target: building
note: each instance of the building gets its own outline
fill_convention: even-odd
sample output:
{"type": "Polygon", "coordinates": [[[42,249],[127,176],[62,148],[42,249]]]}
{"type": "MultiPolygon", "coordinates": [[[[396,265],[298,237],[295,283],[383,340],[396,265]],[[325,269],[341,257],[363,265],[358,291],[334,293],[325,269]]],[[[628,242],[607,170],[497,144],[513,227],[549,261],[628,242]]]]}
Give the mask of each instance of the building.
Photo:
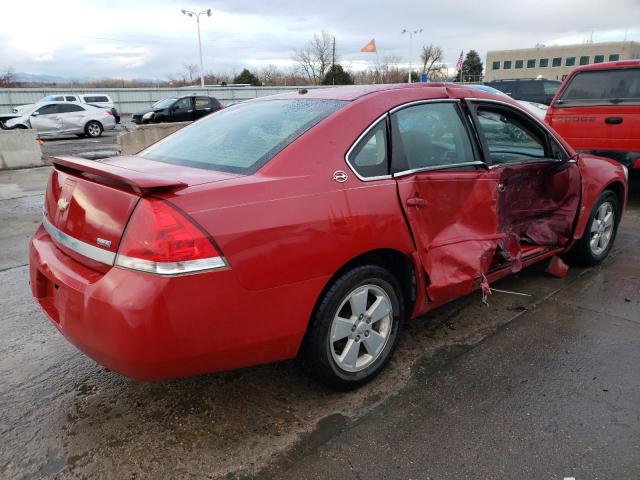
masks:
{"type": "Polygon", "coordinates": [[[572,69],[579,65],[640,58],[640,43],[631,41],[623,42],[589,43],[571,45],[553,46],[538,46],[534,48],[509,50],[488,51],[486,61],[485,81],[504,79],[533,78],[543,78],[555,80],[563,80],[572,69]]]}

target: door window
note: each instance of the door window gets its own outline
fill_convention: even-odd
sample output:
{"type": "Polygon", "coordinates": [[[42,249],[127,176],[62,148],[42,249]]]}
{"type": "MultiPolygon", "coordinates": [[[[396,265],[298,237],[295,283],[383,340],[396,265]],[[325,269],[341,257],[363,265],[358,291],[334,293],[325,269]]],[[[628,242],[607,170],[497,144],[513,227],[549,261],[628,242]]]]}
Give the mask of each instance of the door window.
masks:
{"type": "Polygon", "coordinates": [[[522,96],[527,96],[529,97],[534,96],[538,96],[542,97],[544,94],[543,82],[538,80],[534,80],[532,81],[527,81],[521,82],[519,94],[522,96]]]}
{"type": "Polygon", "coordinates": [[[546,158],[545,150],[546,140],[545,134],[537,127],[520,115],[505,109],[486,107],[479,107],[476,113],[480,129],[484,136],[492,164],[508,164],[535,161],[546,158]]]}
{"type": "Polygon", "coordinates": [[[65,100],[69,102],[72,102],[77,101],[77,98],[74,96],[65,96],[65,100]]]}
{"type": "Polygon", "coordinates": [[[457,104],[452,102],[444,103],[427,103],[404,108],[392,114],[393,150],[393,168],[394,172],[440,166],[453,166],[475,161],[475,159],[468,132],[457,104]]]}
{"type": "Polygon", "coordinates": [[[372,129],[367,134],[356,146],[348,156],[348,160],[355,171],[362,177],[374,177],[388,175],[388,162],[386,134],[386,121],[382,120],[372,129]]]}
{"type": "Polygon", "coordinates": [[[191,97],[186,97],[177,101],[175,105],[178,110],[187,110],[191,108],[191,97]]]}
{"type": "Polygon", "coordinates": [[[199,110],[203,109],[208,108],[211,106],[211,102],[209,97],[196,97],[195,100],[195,108],[199,110]]]}
{"type": "Polygon", "coordinates": [[[59,105],[57,104],[51,104],[40,107],[36,112],[40,115],[55,114],[59,112],[59,105]]]}

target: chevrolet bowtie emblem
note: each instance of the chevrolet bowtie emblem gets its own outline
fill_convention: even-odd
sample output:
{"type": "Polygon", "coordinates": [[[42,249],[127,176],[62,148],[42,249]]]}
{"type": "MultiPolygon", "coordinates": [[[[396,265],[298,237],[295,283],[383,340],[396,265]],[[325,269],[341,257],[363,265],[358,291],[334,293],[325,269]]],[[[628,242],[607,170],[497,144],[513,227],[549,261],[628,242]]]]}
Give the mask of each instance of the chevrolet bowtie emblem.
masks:
{"type": "Polygon", "coordinates": [[[57,203],[57,204],[59,211],[63,212],[64,211],[69,207],[69,201],[64,198],[60,198],[57,203]]]}

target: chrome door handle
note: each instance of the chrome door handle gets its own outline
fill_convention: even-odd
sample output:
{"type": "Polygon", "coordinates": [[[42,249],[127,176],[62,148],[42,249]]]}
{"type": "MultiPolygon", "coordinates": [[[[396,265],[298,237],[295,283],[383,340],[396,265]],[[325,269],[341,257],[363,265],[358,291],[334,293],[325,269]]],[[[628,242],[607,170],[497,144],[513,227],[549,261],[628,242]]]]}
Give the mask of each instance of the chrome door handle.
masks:
{"type": "Polygon", "coordinates": [[[500,192],[504,192],[506,189],[506,187],[504,183],[499,183],[498,186],[498,191],[500,192]]]}

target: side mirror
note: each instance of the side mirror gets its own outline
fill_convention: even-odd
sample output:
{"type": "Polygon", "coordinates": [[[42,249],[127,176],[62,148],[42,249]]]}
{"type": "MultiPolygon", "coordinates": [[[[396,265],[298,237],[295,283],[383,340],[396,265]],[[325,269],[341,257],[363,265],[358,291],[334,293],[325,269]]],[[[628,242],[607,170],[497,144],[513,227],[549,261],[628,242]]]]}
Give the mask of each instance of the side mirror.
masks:
{"type": "Polygon", "coordinates": [[[30,115],[33,117],[37,117],[40,113],[37,111],[34,112],[30,115]]]}

